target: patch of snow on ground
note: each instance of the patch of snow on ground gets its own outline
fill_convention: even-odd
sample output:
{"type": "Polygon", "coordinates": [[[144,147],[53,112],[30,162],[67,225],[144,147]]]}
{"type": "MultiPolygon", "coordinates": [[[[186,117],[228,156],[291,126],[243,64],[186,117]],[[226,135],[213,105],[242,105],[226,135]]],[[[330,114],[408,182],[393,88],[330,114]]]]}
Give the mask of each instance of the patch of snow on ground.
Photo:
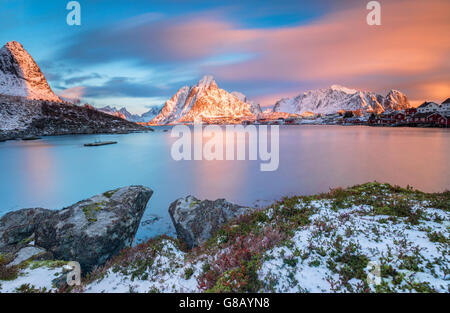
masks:
{"type": "MultiPolygon", "coordinates": [[[[339,280],[339,275],[332,271],[326,262],[330,260],[330,253],[336,249],[335,244],[337,238],[341,235],[343,248],[353,243],[359,247],[358,253],[366,256],[372,261],[382,265],[386,263],[386,259],[389,254],[393,255],[390,264],[400,273],[405,275],[404,283],[399,285],[393,285],[390,278],[382,278],[387,285],[394,290],[400,292],[404,291],[401,286],[425,283],[439,292],[449,292],[448,255],[448,245],[431,242],[427,235],[427,228],[447,235],[450,224],[448,212],[432,209],[426,212],[431,216],[436,213],[445,220],[441,223],[430,221],[423,221],[417,226],[411,225],[401,222],[395,224],[391,222],[381,223],[379,221],[389,216],[371,216],[357,214],[364,211],[368,208],[355,207],[350,210],[340,210],[336,212],[327,208],[322,208],[318,214],[312,215],[312,224],[296,231],[294,236],[291,240],[292,246],[277,247],[268,252],[259,274],[260,280],[270,282],[267,291],[282,292],[316,292],[357,291],[363,281],[356,279],[351,279],[348,283],[353,289],[344,288],[339,280]],[[400,255],[420,258],[420,271],[413,271],[402,269],[400,262],[400,255]],[[428,265],[443,258],[443,266],[428,265]],[[297,262],[295,266],[283,260],[293,259],[297,262]]],[[[371,291],[376,291],[375,285],[370,285],[371,291]]],[[[369,267],[365,272],[369,275],[369,267]]]]}
{"type": "Polygon", "coordinates": [[[55,290],[52,285],[52,280],[53,280],[62,274],[62,268],[55,268],[39,267],[34,269],[26,269],[20,273],[17,279],[10,281],[0,281],[0,293],[12,293],[17,292],[16,288],[20,288],[23,284],[24,285],[28,284],[31,288],[42,289],[46,288],[47,293],[49,291],[55,290]]]}

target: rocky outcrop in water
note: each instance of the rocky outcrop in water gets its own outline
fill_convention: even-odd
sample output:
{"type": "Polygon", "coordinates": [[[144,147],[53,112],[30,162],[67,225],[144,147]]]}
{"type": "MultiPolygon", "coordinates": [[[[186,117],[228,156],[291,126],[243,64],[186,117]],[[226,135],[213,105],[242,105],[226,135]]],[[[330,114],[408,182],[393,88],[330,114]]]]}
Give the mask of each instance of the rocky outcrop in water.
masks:
{"type": "Polygon", "coordinates": [[[249,212],[250,208],[237,205],[229,202],[224,199],[218,199],[214,201],[208,200],[201,201],[193,196],[186,196],[188,197],[178,199],[171,204],[169,208],[169,213],[176,229],[178,238],[184,240],[187,246],[191,248],[200,244],[210,238],[216,230],[217,230],[229,221],[245,213],[249,212]]]}
{"type": "Polygon", "coordinates": [[[143,132],[145,128],[132,122],[127,121],[119,117],[110,115],[99,111],[90,106],[77,106],[70,102],[66,102],[54,94],[39,67],[20,43],[13,41],[0,48],[0,141],[30,136],[76,134],[111,133],[120,133],[139,130],[143,132]]]}
{"type": "Polygon", "coordinates": [[[44,209],[24,209],[6,214],[0,220],[0,253],[7,253],[15,255],[15,263],[23,261],[26,256],[33,256],[37,252],[62,260],[79,262],[84,271],[89,271],[95,266],[104,264],[110,258],[124,248],[131,246],[147,204],[153,193],[151,189],[141,186],[129,186],[110,191],[104,193],[79,202],[69,207],[56,211],[52,211],[44,209]],[[34,247],[34,250],[22,250],[26,247],[34,247]],[[41,251],[35,250],[39,248],[46,249],[41,251]]]}
{"type": "Polygon", "coordinates": [[[96,109],[86,106],[80,106],[68,103],[62,103],[40,100],[31,100],[20,97],[6,96],[0,95],[0,141],[9,139],[20,138],[31,136],[56,135],[77,134],[114,133],[123,133],[127,132],[152,130],[121,118],[97,111],[96,109]]]}

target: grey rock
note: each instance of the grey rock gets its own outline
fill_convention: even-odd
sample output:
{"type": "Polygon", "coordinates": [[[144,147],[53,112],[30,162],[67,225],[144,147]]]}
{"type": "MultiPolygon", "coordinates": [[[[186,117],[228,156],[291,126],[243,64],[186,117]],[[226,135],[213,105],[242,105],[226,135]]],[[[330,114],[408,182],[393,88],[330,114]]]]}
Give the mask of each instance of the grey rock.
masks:
{"type": "Polygon", "coordinates": [[[55,258],[70,261],[78,261],[84,271],[89,271],[95,266],[102,265],[110,258],[124,248],[131,246],[148,201],[153,193],[151,189],[141,186],[130,186],[103,193],[79,202],[67,208],[57,211],[39,224],[35,232],[35,243],[52,253],[55,258]]]}
{"type": "Polygon", "coordinates": [[[47,253],[46,250],[38,247],[32,246],[28,246],[19,250],[16,255],[14,260],[10,263],[7,265],[10,266],[18,265],[25,261],[35,257],[39,255],[47,253]]]}
{"type": "Polygon", "coordinates": [[[16,252],[27,244],[25,241],[32,236],[35,231],[38,224],[44,219],[51,215],[53,211],[41,208],[31,208],[29,209],[23,209],[7,213],[0,220],[0,252],[4,253],[9,252],[16,252]]]}
{"type": "Polygon", "coordinates": [[[204,242],[210,238],[214,232],[231,220],[248,212],[251,208],[240,206],[229,202],[224,199],[218,199],[214,201],[208,200],[201,201],[193,196],[186,196],[188,197],[178,199],[171,204],[169,208],[169,213],[176,230],[178,238],[184,240],[188,247],[191,248],[204,242]]]}

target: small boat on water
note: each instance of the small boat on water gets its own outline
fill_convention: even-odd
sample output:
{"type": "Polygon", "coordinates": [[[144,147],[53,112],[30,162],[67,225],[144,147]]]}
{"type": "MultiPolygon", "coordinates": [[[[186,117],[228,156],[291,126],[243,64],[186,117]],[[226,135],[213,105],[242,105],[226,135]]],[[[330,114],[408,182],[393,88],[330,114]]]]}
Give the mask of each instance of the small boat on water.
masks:
{"type": "Polygon", "coordinates": [[[88,147],[95,146],[99,146],[115,144],[118,142],[115,141],[105,141],[101,142],[97,142],[84,144],[84,146],[88,147]]]}

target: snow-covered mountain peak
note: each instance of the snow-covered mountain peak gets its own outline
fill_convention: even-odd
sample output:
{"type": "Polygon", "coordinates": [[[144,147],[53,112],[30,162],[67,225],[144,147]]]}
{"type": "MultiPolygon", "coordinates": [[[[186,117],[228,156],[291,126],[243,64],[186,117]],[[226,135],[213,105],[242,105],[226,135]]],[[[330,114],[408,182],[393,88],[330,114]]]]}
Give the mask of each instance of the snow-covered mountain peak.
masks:
{"type": "Polygon", "coordinates": [[[211,75],[204,75],[200,81],[198,82],[197,87],[201,88],[202,89],[208,89],[212,87],[214,88],[218,88],[218,86],[213,76],[211,75]]]}
{"type": "Polygon", "coordinates": [[[330,87],[332,91],[341,91],[347,94],[354,94],[358,92],[357,90],[348,88],[337,84],[335,84],[330,87]]]}
{"type": "Polygon", "coordinates": [[[308,112],[324,114],[332,114],[341,111],[353,111],[360,110],[364,112],[373,112],[380,113],[389,110],[401,110],[410,107],[407,97],[402,93],[393,89],[384,97],[376,93],[351,89],[338,85],[334,85],[327,89],[321,89],[308,91],[291,98],[284,98],[275,103],[273,110],[275,112],[281,112],[297,114],[302,114],[308,112]]]}
{"type": "Polygon", "coordinates": [[[63,101],[53,93],[38,65],[37,65],[29,53],[25,50],[21,44],[15,41],[11,41],[0,49],[0,94],[11,96],[21,96],[30,99],[45,100],[59,102],[63,101]]]}
{"type": "Polygon", "coordinates": [[[247,102],[247,97],[243,94],[242,93],[237,91],[234,91],[230,93],[241,101],[243,102],[247,102]]]}
{"type": "Polygon", "coordinates": [[[246,96],[237,92],[230,93],[225,90],[219,88],[212,75],[205,75],[196,85],[189,87],[183,87],[170,99],[165,104],[161,112],[149,123],[154,124],[163,124],[172,123],[191,122],[200,117],[205,121],[209,120],[242,118],[252,116],[261,112],[260,105],[247,100],[246,96]]]}

